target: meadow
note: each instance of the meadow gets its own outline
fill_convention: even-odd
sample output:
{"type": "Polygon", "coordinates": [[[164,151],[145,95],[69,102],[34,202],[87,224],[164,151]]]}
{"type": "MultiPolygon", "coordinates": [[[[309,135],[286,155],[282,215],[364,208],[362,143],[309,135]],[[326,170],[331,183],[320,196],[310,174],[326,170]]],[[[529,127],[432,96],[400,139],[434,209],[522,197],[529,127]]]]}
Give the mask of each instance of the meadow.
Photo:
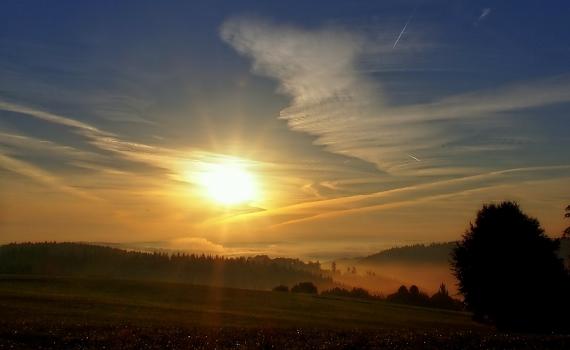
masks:
{"type": "Polygon", "coordinates": [[[441,349],[520,348],[537,349],[564,348],[570,346],[570,338],[562,336],[540,336],[497,333],[492,329],[472,322],[468,313],[399,305],[383,301],[330,297],[314,295],[200,286],[176,283],[88,278],[64,278],[4,275],[0,277],[0,349],[36,348],[47,349],[75,348],[86,349],[119,348],[123,349],[232,348],[338,348],[441,349]]]}

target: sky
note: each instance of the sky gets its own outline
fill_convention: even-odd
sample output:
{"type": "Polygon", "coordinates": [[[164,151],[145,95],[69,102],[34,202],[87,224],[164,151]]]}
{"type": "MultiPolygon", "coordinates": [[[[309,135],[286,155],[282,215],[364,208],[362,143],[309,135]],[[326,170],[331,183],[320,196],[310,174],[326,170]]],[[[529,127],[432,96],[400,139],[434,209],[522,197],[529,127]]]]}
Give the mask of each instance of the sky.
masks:
{"type": "MultiPolygon", "coordinates": [[[[103,242],[231,255],[264,253],[318,259],[364,255],[396,245],[459,239],[483,203],[515,199],[528,214],[538,218],[549,235],[559,237],[566,226],[563,209],[570,203],[570,8],[568,1],[406,1],[92,1],[5,1],[0,12],[0,243],[23,241],[70,241],[103,242]],[[207,168],[236,163],[255,186],[255,195],[235,205],[215,201],[204,181],[213,178],[207,168]]],[[[223,180],[213,190],[244,190],[244,184],[223,180]]]]}

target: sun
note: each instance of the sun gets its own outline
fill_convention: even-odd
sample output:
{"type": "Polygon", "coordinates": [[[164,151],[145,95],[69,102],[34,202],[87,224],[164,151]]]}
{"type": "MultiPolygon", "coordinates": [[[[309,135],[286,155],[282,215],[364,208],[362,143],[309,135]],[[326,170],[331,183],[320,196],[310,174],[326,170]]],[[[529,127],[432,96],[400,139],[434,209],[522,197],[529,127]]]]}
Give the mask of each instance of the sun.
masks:
{"type": "Polygon", "coordinates": [[[250,203],[256,199],[258,192],[257,182],[254,177],[243,165],[238,162],[231,161],[219,162],[221,163],[206,164],[198,180],[209,198],[218,203],[225,205],[232,205],[250,203]]]}

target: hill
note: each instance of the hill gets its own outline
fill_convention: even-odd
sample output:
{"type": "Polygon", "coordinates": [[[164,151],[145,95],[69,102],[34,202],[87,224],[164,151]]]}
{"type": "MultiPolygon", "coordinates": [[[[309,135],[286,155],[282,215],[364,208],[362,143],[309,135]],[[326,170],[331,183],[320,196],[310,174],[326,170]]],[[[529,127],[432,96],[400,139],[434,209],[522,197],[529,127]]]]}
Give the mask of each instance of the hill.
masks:
{"type": "Polygon", "coordinates": [[[538,337],[495,333],[490,328],[474,323],[466,313],[407,306],[378,301],[286,293],[188,285],[177,283],[86,278],[69,278],[18,276],[0,276],[0,348],[12,349],[25,348],[59,349],[68,348],[95,349],[179,349],[183,348],[204,349],[278,348],[313,349],[317,348],[462,349],[498,348],[505,349],[530,348],[534,349],[565,348],[570,340],[563,336],[548,336],[538,337]]]}
{"type": "Polygon", "coordinates": [[[447,242],[445,243],[434,243],[427,245],[420,244],[400,247],[396,247],[379,252],[360,259],[358,259],[358,263],[364,264],[371,263],[377,264],[400,263],[416,264],[420,263],[441,264],[448,264],[451,251],[456,243],[454,242],[447,242]]]}
{"type": "Polygon", "coordinates": [[[229,258],[215,256],[136,252],[101,246],[75,243],[25,243],[0,246],[0,274],[20,274],[32,275],[111,278],[176,282],[253,289],[270,289],[278,285],[291,285],[304,281],[310,281],[322,288],[328,288],[334,285],[330,277],[326,277],[318,263],[304,262],[297,259],[278,258],[274,259],[264,256],[229,258]]]}
{"type": "MultiPolygon", "coordinates": [[[[422,244],[398,247],[391,248],[362,258],[355,259],[357,263],[364,264],[372,263],[375,264],[401,263],[414,264],[420,263],[437,264],[445,264],[449,263],[450,255],[453,248],[457,242],[445,242],[443,243],[434,243],[426,245],[422,244]]],[[[559,254],[561,258],[568,258],[570,255],[570,239],[560,239],[560,247],[559,254]]]]}

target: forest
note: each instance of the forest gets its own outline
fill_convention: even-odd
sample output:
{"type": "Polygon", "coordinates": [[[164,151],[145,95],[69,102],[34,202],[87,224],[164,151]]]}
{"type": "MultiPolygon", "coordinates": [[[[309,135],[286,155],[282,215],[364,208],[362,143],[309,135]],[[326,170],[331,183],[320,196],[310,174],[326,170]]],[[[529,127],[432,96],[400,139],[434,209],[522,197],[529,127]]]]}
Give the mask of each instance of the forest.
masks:
{"type": "Polygon", "coordinates": [[[23,243],[0,246],[0,274],[13,274],[90,277],[178,282],[205,285],[251,289],[270,289],[280,284],[289,285],[309,280],[320,288],[334,287],[332,279],[326,275],[317,262],[304,262],[298,259],[282,258],[273,259],[263,255],[248,257],[233,257],[187,254],[179,253],[169,254],[162,252],[153,253],[123,250],[115,248],[79,243],[65,243],[45,242],[41,243],[23,243]]]}

